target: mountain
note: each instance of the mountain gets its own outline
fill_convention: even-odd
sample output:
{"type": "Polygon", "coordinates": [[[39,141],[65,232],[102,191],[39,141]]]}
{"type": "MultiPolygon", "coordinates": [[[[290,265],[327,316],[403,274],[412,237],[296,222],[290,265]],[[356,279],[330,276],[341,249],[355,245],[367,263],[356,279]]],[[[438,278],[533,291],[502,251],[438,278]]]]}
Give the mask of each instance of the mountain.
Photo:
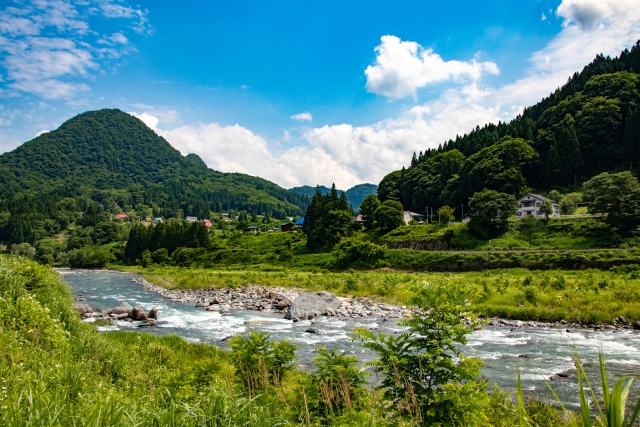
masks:
{"type": "MultiPolygon", "coordinates": [[[[354,210],[358,210],[359,206],[366,197],[371,194],[376,194],[378,186],[374,184],[365,183],[356,185],[348,190],[344,191],[349,204],[354,210]]],[[[317,188],[306,185],[303,186],[291,188],[290,191],[309,197],[313,197],[317,188]]],[[[320,190],[323,195],[329,193],[331,189],[324,186],[319,186],[320,190]]],[[[337,190],[339,194],[343,190],[337,190]]]]}
{"type": "Polygon", "coordinates": [[[0,215],[8,211],[14,219],[25,215],[42,220],[55,217],[58,201],[65,198],[82,199],[81,206],[86,206],[88,201],[99,202],[105,210],[145,212],[149,215],[169,217],[183,215],[209,217],[211,211],[244,210],[259,214],[267,213],[277,219],[303,214],[309,202],[309,198],[282,188],[265,179],[238,173],[222,173],[211,169],[195,154],[183,156],[164,139],[135,117],[116,109],[105,109],[83,113],[65,122],[56,130],[43,134],[0,156],[0,215]]]}
{"type": "Polygon", "coordinates": [[[536,104],[527,108],[512,121],[487,124],[443,143],[436,149],[429,149],[418,154],[414,153],[408,168],[390,173],[380,182],[378,193],[382,200],[389,198],[400,200],[404,207],[416,212],[424,212],[425,208],[447,205],[457,208],[476,192],[486,188],[517,196],[527,189],[545,192],[555,189],[563,193],[577,190],[583,182],[602,172],[617,172],[636,168],[640,162],[640,47],[639,40],[631,49],[627,49],[615,58],[599,55],[580,72],[570,77],[566,84],[536,104]]]}

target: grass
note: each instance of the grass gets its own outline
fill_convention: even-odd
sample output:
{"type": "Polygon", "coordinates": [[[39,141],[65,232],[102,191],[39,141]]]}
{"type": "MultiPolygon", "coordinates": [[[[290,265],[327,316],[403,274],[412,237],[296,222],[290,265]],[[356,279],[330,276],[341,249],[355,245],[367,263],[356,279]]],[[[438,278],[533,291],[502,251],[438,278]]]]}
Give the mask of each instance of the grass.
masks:
{"type": "Polygon", "coordinates": [[[630,320],[640,320],[640,269],[636,266],[627,266],[608,271],[595,270],[541,271],[532,271],[522,268],[490,270],[479,272],[446,273],[388,271],[383,269],[372,271],[333,272],[326,270],[315,272],[290,270],[266,271],[260,269],[244,270],[218,270],[199,268],[155,267],[145,269],[141,267],[114,267],[119,269],[143,274],[145,278],[151,282],[170,289],[199,289],[255,285],[305,289],[311,291],[327,290],[343,296],[367,296],[399,304],[405,304],[410,297],[407,285],[416,280],[425,280],[435,283],[444,283],[454,286],[470,283],[474,285],[475,295],[471,303],[474,311],[484,316],[497,316],[511,319],[549,321],[580,321],[584,323],[612,323],[616,317],[623,316],[630,320]]]}
{"type": "MultiPolygon", "coordinates": [[[[350,395],[351,399],[339,416],[318,412],[319,403],[310,386],[314,376],[295,369],[258,394],[245,391],[234,367],[235,354],[209,345],[189,343],[176,336],[157,337],[133,332],[99,333],[92,324],[82,322],[74,309],[70,290],[51,269],[20,258],[0,256],[0,425],[9,427],[30,426],[56,427],[141,426],[203,426],[326,426],[411,427],[420,425],[416,419],[390,411],[394,402],[385,400],[378,391],[370,390],[350,395]]],[[[517,411],[506,393],[496,390],[476,402],[483,422],[468,418],[467,426],[495,425],[508,427],[517,421],[517,411]]],[[[558,413],[553,407],[528,405],[528,413],[558,413]]],[[[546,421],[536,425],[549,426],[555,425],[546,421]]]]}

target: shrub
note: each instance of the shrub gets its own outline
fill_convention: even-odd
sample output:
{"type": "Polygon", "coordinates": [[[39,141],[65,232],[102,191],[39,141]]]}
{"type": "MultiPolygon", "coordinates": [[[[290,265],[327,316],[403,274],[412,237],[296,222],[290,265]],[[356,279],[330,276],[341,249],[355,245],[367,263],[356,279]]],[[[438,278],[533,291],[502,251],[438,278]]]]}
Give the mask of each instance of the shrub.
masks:
{"type": "Polygon", "coordinates": [[[102,247],[86,247],[74,250],[69,253],[69,258],[68,258],[70,266],[74,268],[103,268],[110,262],[114,261],[115,259],[114,255],[106,248],[102,247]]]}
{"type": "Polygon", "coordinates": [[[369,265],[373,265],[379,260],[384,258],[386,251],[385,247],[369,242],[356,239],[347,239],[344,240],[336,246],[333,252],[336,260],[335,265],[341,268],[345,268],[352,264],[357,263],[369,265]]]}
{"type": "Polygon", "coordinates": [[[236,335],[229,340],[229,344],[233,351],[230,359],[234,365],[240,382],[249,394],[253,394],[257,391],[264,390],[270,385],[275,386],[279,385],[285,374],[293,368],[296,357],[295,351],[298,347],[289,340],[277,341],[271,341],[269,333],[253,331],[246,336],[236,335]]]}

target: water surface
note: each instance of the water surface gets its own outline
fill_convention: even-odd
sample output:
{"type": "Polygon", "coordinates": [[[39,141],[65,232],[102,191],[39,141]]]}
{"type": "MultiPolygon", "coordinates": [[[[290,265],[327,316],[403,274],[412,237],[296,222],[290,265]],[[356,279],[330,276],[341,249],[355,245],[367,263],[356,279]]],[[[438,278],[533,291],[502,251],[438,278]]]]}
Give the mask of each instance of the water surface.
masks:
{"type": "MultiPolygon", "coordinates": [[[[190,303],[175,302],[143,289],[141,285],[130,281],[135,274],[81,270],[58,270],[77,296],[81,295],[94,308],[111,308],[120,300],[140,306],[146,311],[156,306],[159,310],[158,326],[154,328],[138,328],[139,322],[118,321],[112,326],[99,327],[101,331],[119,330],[151,333],[156,335],[177,334],[190,341],[226,347],[225,337],[253,330],[268,331],[274,339],[291,339],[299,345],[298,356],[302,367],[308,366],[313,358],[315,346],[322,345],[332,348],[336,346],[366,362],[374,359],[375,355],[350,340],[350,333],[356,327],[361,326],[392,334],[403,330],[392,321],[385,322],[380,319],[339,319],[332,317],[315,318],[318,335],[305,332],[311,325],[310,321],[293,322],[284,319],[282,314],[247,311],[233,311],[227,314],[209,312],[190,303]]],[[[574,403],[577,399],[577,382],[572,356],[573,348],[577,349],[592,383],[598,383],[598,350],[602,349],[606,355],[608,372],[615,378],[631,374],[640,374],[640,334],[635,331],[596,331],[585,329],[560,329],[536,327],[513,328],[487,325],[471,334],[463,352],[466,356],[480,358],[484,363],[483,376],[506,390],[514,391],[516,383],[516,364],[520,367],[523,386],[527,393],[552,400],[544,381],[559,373],[568,373],[570,378],[550,380],[562,399],[574,403]]]]}

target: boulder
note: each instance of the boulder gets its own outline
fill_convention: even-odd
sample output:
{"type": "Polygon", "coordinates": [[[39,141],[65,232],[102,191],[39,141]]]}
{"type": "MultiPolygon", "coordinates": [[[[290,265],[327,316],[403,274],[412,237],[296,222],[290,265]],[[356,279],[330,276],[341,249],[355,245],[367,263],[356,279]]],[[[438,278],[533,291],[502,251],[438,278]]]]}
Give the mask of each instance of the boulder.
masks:
{"type": "Polygon", "coordinates": [[[207,309],[207,311],[220,311],[220,305],[218,304],[212,304],[214,305],[210,305],[207,309]]]}
{"type": "Polygon", "coordinates": [[[290,306],[291,305],[291,301],[287,299],[283,299],[277,303],[277,308],[278,310],[282,310],[290,306]]]}
{"type": "Polygon", "coordinates": [[[147,315],[148,320],[149,319],[153,319],[157,320],[157,316],[158,310],[156,307],[153,307],[147,315]]]}
{"type": "Polygon", "coordinates": [[[310,333],[317,334],[318,332],[318,331],[315,327],[311,327],[305,330],[306,333],[310,333]]]}
{"type": "Polygon", "coordinates": [[[147,317],[144,311],[141,307],[137,306],[132,309],[131,314],[131,318],[132,320],[141,321],[146,321],[147,317]]]}
{"type": "Polygon", "coordinates": [[[112,308],[111,313],[116,315],[121,314],[129,313],[132,309],[132,307],[127,303],[123,301],[118,301],[114,307],[112,308]]]}
{"type": "Polygon", "coordinates": [[[315,317],[326,313],[326,309],[329,308],[336,311],[340,306],[342,302],[333,294],[328,292],[319,292],[317,293],[306,293],[302,294],[292,301],[285,316],[286,319],[292,319],[297,318],[306,319],[315,317]]]}
{"type": "Polygon", "coordinates": [[[88,304],[78,303],[74,305],[76,309],[79,313],[81,315],[89,314],[93,312],[93,310],[88,304]]]}
{"type": "Polygon", "coordinates": [[[634,321],[632,325],[633,329],[638,330],[640,330],[640,322],[638,321],[634,321]]]}
{"type": "Polygon", "coordinates": [[[157,324],[156,320],[152,319],[148,320],[147,320],[143,323],[137,326],[140,327],[153,327],[157,326],[157,324]]]}

